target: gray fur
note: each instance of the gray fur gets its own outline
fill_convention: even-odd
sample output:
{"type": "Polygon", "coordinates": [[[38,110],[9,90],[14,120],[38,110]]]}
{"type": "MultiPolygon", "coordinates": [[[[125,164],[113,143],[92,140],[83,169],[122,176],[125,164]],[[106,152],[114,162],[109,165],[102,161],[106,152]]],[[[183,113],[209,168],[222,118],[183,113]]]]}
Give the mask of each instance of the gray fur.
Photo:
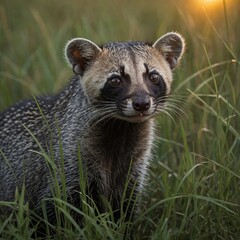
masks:
{"type": "MultiPolygon", "coordinates": [[[[50,156],[54,153],[53,160],[58,169],[61,159],[60,144],[63,150],[64,165],[69,202],[79,208],[79,184],[78,151],[80,146],[83,169],[88,181],[89,189],[88,193],[102,212],[105,208],[100,199],[102,195],[111,202],[113,210],[117,210],[122,196],[129,168],[132,163],[130,174],[131,179],[127,192],[130,196],[131,188],[136,184],[135,195],[142,190],[147,169],[151,156],[151,150],[154,138],[154,117],[164,108],[164,104],[152,97],[146,84],[142,78],[143,74],[140,69],[146,70],[142,63],[149,62],[149,66],[159,70],[164,78],[166,94],[169,94],[172,77],[169,64],[159,50],[159,43],[158,48],[142,43],[110,43],[100,48],[89,40],[83,39],[74,39],[67,44],[66,51],[67,59],[77,74],[70,82],[68,86],[58,95],[50,97],[40,97],[35,100],[27,100],[17,104],[0,114],[0,200],[7,201],[13,201],[16,186],[21,189],[24,182],[26,187],[26,196],[25,200],[29,202],[31,209],[35,209],[37,213],[42,199],[51,197],[51,175],[41,149],[50,156]],[[107,77],[118,74],[124,74],[118,68],[123,65],[126,76],[130,76],[131,83],[126,92],[127,97],[122,103],[121,108],[116,108],[116,99],[106,101],[100,97],[107,77]],[[150,96],[150,109],[145,109],[139,112],[132,108],[133,96],[138,95],[138,101],[146,101],[139,97],[139,92],[150,96]],[[75,50],[80,52],[72,54],[75,50]]],[[[54,218],[54,208],[50,205],[47,209],[52,222],[54,218]]],[[[182,37],[179,41],[184,45],[182,37]]],[[[59,183],[61,187],[61,180],[59,176],[59,183]]],[[[127,212],[129,219],[131,212],[127,212]]],[[[119,217],[117,212],[116,219],[119,217]]]]}

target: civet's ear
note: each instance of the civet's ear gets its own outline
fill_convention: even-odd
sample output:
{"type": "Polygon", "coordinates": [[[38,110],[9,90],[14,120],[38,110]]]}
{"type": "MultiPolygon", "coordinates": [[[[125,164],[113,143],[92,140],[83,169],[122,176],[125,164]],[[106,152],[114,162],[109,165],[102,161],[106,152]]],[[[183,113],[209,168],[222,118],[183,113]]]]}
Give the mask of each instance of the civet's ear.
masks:
{"type": "Polygon", "coordinates": [[[73,67],[74,74],[75,73],[79,75],[83,75],[84,72],[91,64],[99,53],[102,51],[97,45],[89,40],[82,38],[74,38],[67,43],[65,50],[65,55],[68,61],[73,67]]]}
{"type": "Polygon", "coordinates": [[[153,47],[154,47],[161,52],[164,57],[169,64],[171,69],[175,68],[184,51],[185,45],[185,41],[183,37],[179,34],[174,32],[169,32],[171,33],[168,33],[159,38],[153,45],[153,47]]]}

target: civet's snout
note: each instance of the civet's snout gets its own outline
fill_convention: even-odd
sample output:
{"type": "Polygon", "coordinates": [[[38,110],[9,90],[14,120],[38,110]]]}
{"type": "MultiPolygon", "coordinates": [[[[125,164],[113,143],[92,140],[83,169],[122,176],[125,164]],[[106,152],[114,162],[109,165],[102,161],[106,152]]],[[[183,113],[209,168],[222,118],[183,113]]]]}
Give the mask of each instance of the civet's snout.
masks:
{"type": "Polygon", "coordinates": [[[150,98],[149,96],[145,94],[140,94],[142,95],[137,95],[132,98],[132,105],[134,109],[135,110],[139,112],[143,112],[148,110],[150,108],[151,104],[150,98]]]}

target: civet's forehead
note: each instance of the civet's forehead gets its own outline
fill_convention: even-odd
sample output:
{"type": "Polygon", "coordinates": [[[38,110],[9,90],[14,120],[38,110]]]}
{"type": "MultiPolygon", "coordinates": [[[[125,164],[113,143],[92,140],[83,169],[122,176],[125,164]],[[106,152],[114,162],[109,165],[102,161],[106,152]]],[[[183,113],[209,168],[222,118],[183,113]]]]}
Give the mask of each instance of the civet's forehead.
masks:
{"type": "Polygon", "coordinates": [[[103,44],[103,48],[106,48],[110,50],[114,50],[114,49],[118,50],[122,50],[131,48],[140,47],[144,47],[148,45],[150,46],[151,45],[145,42],[135,41],[129,41],[127,42],[111,42],[104,45],[103,44]]]}
{"type": "Polygon", "coordinates": [[[149,45],[143,42],[112,42],[114,43],[110,43],[103,46],[103,50],[104,49],[108,50],[109,53],[116,57],[118,56],[121,57],[125,58],[128,57],[133,57],[136,55],[141,55],[142,57],[147,56],[147,53],[150,47],[149,45]]]}

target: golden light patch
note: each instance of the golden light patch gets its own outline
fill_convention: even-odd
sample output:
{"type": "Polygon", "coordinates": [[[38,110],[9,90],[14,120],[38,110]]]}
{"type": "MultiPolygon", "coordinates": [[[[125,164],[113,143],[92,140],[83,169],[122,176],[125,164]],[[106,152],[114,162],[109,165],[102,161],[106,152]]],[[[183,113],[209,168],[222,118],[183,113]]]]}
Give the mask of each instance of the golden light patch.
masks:
{"type": "MultiPolygon", "coordinates": [[[[220,10],[221,12],[224,8],[224,1],[222,0],[192,0],[188,2],[192,3],[190,5],[193,10],[200,10],[204,9],[208,11],[208,10],[212,12],[218,12],[220,10]]],[[[226,0],[228,9],[229,8],[232,7],[235,5],[236,1],[240,1],[238,0],[226,0]]]]}
{"type": "Polygon", "coordinates": [[[206,7],[217,7],[221,5],[222,5],[223,1],[221,0],[197,0],[199,4],[200,4],[206,7]]]}
{"type": "Polygon", "coordinates": [[[204,5],[205,4],[213,5],[216,4],[214,5],[218,4],[222,4],[222,1],[220,0],[203,0],[204,5]]]}

